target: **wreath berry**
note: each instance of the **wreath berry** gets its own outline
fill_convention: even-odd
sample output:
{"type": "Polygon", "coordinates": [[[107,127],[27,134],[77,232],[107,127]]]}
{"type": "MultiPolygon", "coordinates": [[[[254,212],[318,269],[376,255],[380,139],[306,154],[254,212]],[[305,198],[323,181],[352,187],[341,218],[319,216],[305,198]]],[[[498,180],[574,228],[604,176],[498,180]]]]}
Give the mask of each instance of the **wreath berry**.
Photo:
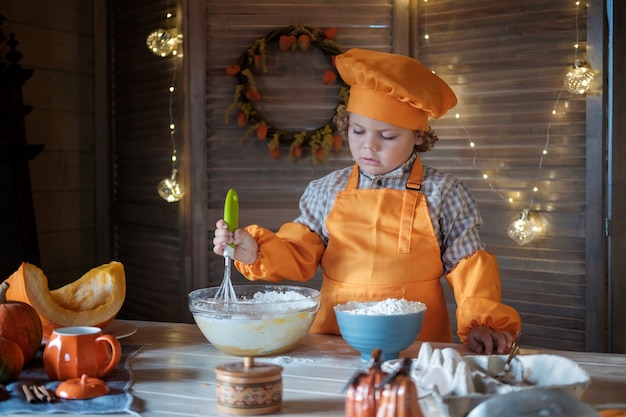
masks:
{"type": "Polygon", "coordinates": [[[264,73],[268,71],[266,64],[266,45],[271,42],[278,42],[279,49],[284,52],[298,49],[305,50],[312,46],[316,47],[325,55],[330,67],[322,74],[321,83],[326,84],[338,83],[341,87],[337,106],[348,103],[349,87],[338,74],[334,66],[334,57],[344,52],[333,39],[336,33],[336,28],[323,29],[308,25],[296,25],[276,29],[257,39],[241,54],[236,64],[230,65],[226,68],[227,75],[235,77],[237,82],[233,101],[226,112],[225,120],[227,124],[233,112],[237,112],[236,118],[238,126],[248,129],[241,140],[256,132],[257,137],[262,140],[269,138],[268,149],[271,156],[275,159],[280,159],[280,144],[289,144],[289,160],[301,159],[305,147],[309,149],[314,163],[327,161],[330,150],[340,151],[342,146],[341,135],[334,131],[332,124],[332,117],[323,125],[313,130],[284,130],[269,123],[254,106],[263,99],[255,83],[254,72],[264,73]]]}

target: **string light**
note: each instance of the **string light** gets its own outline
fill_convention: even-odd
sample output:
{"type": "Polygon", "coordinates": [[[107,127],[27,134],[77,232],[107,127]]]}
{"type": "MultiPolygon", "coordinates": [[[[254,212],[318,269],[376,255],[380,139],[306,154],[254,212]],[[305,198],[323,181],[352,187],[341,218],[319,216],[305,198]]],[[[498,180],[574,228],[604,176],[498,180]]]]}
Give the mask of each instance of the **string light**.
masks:
{"type": "Polygon", "coordinates": [[[585,94],[596,87],[596,78],[597,72],[592,69],[589,64],[584,61],[579,60],[577,56],[579,45],[579,29],[578,20],[580,1],[576,1],[576,42],[574,45],[574,62],[571,69],[567,73],[565,77],[564,84],[566,90],[572,93],[581,95],[585,94]]]}
{"type": "Polygon", "coordinates": [[[177,180],[178,173],[177,166],[177,151],[175,145],[176,126],[174,122],[173,109],[173,99],[175,91],[176,71],[174,67],[172,83],[168,90],[170,94],[169,107],[169,112],[170,122],[169,126],[172,149],[171,159],[172,165],[172,171],[170,177],[160,181],[157,187],[158,194],[164,199],[169,202],[175,202],[180,200],[184,195],[184,193],[181,186],[177,180]]]}
{"type": "MultiPolygon", "coordinates": [[[[475,142],[474,142],[468,129],[462,123],[461,113],[457,112],[454,116],[458,126],[463,131],[468,142],[468,145],[473,152],[472,165],[475,169],[479,171],[483,179],[487,181],[487,185],[491,191],[498,195],[501,199],[510,203],[515,201],[510,197],[506,197],[495,188],[492,183],[490,177],[487,172],[483,171],[477,164],[477,158],[478,156],[475,142]]],[[[428,31],[427,18],[428,14],[425,10],[422,14],[423,18],[424,37],[426,48],[426,54],[431,57],[430,41],[431,37],[428,31]]],[[[432,72],[435,73],[437,72],[431,67],[432,72]]],[[[459,103],[457,108],[461,108],[461,104],[459,103]]],[[[428,3],[428,0],[423,0],[424,3],[428,3]]]]}
{"type": "MultiPolygon", "coordinates": [[[[559,93],[552,109],[546,131],[546,140],[542,149],[538,165],[538,170],[542,169],[545,156],[549,155],[550,134],[553,120],[558,114],[558,107],[564,90],[577,94],[583,94],[596,86],[595,77],[597,73],[590,68],[586,63],[577,59],[575,54],[574,67],[567,75],[565,82],[559,93]]],[[[510,224],[507,230],[508,236],[521,246],[531,242],[539,235],[546,230],[547,220],[537,211],[531,211],[534,203],[534,195],[540,191],[538,184],[531,186],[530,201],[527,207],[522,210],[518,219],[510,224]]],[[[489,174],[476,165],[477,155],[476,145],[469,132],[463,125],[460,111],[454,117],[459,127],[464,131],[470,148],[473,152],[472,164],[475,169],[479,170],[483,179],[487,182],[489,189],[511,204],[518,203],[512,196],[506,196],[494,188],[489,174]]],[[[431,36],[428,32],[427,19],[427,13],[423,12],[423,19],[424,37],[427,54],[430,55],[430,44],[431,36]]],[[[576,54],[579,46],[578,9],[580,2],[576,0],[576,27],[577,37],[575,47],[576,54]]],[[[425,4],[429,0],[424,0],[425,4]]]]}
{"type": "MultiPolygon", "coordinates": [[[[170,157],[172,170],[170,176],[160,181],[157,186],[157,192],[166,202],[177,202],[183,198],[184,192],[178,180],[176,140],[177,129],[176,127],[173,109],[176,90],[177,60],[179,56],[177,48],[181,42],[181,38],[175,35],[175,29],[169,24],[170,29],[156,29],[148,35],[146,42],[148,47],[152,52],[161,57],[165,57],[171,54],[173,57],[172,81],[168,89],[169,97],[169,130],[172,152],[170,157]]],[[[168,11],[166,17],[168,23],[172,21],[175,17],[172,13],[168,11]]],[[[168,2],[168,10],[171,9],[168,2]]]]}

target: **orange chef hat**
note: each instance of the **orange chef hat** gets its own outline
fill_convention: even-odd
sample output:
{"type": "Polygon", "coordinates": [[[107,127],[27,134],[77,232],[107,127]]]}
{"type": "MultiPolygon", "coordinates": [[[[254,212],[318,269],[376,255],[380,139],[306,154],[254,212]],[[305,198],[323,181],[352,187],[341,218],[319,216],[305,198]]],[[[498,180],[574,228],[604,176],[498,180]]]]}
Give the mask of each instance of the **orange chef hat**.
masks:
{"type": "Polygon", "coordinates": [[[456,105],[457,101],[456,95],[447,84],[430,70],[417,61],[407,56],[355,48],[336,56],[335,61],[336,68],[344,81],[351,86],[347,110],[368,117],[413,130],[423,129],[428,130],[428,117],[437,118],[442,117],[448,110],[456,105]]]}

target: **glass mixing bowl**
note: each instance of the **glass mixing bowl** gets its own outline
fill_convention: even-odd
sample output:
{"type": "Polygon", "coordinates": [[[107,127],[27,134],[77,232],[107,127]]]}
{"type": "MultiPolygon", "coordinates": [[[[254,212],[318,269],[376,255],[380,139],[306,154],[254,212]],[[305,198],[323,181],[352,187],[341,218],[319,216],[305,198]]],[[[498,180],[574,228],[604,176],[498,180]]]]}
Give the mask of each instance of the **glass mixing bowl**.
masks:
{"type": "Polygon", "coordinates": [[[222,352],[235,356],[246,357],[267,356],[286,352],[294,348],[306,334],[310,328],[319,308],[320,300],[320,291],[311,288],[285,285],[235,285],[234,289],[237,296],[237,302],[224,303],[214,299],[219,287],[202,288],[190,292],[188,296],[189,308],[196,323],[207,340],[222,352]]]}

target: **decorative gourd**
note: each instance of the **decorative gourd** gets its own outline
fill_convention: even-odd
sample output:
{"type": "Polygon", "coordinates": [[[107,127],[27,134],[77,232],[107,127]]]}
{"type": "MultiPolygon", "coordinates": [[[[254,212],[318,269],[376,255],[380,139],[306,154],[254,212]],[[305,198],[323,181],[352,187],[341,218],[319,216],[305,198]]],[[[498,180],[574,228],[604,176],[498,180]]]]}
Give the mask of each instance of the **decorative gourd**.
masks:
{"type": "Polygon", "coordinates": [[[10,286],[7,282],[3,282],[0,286],[0,336],[11,340],[17,344],[22,350],[24,363],[30,361],[41,346],[42,338],[42,324],[37,312],[33,307],[23,302],[17,301],[7,300],[6,293],[10,286]]]}
{"type": "Polygon", "coordinates": [[[6,384],[17,379],[23,368],[24,364],[24,358],[22,350],[14,341],[4,337],[0,337],[0,384],[6,384]]]}
{"type": "Polygon", "coordinates": [[[7,293],[8,298],[30,304],[38,313],[43,326],[43,335],[45,339],[49,338],[53,330],[60,327],[79,326],[94,326],[103,328],[110,324],[118,313],[124,302],[126,291],[126,285],[124,268],[122,264],[116,261],[93,268],[77,280],[55,290],[49,290],[47,277],[39,267],[29,263],[22,263],[19,269],[6,280],[11,285],[7,293]]]}
{"type": "Polygon", "coordinates": [[[379,388],[382,392],[377,405],[377,412],[376,417],[424,417],[418,401],[418,392],[415,384],[412,380],[410,375],[411,369],[411,359],[405,358],[398,370],[382,381],[379,388]]]}
{"type": "Polygon", "coordinates": [[[387,373],[381,370],[381,364],[382,352],[378,349],[374,349],[367,365],[367,370],[357,372],[348,383],[345,404],[346,417],[376,417],[378,406],[380,399],[380,391],[376,388],[387,375],[387,373]]]}

